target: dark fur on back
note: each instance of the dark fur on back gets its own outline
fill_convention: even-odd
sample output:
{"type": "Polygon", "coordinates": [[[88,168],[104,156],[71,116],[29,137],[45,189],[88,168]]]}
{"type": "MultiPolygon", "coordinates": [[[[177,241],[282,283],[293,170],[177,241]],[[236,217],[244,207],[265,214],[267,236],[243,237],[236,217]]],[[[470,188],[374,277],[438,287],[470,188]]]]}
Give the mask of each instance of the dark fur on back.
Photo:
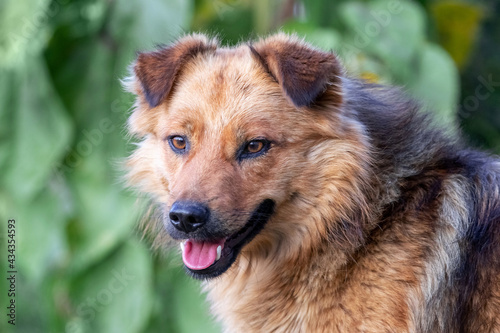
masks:
{"type": "MultiPolygon", "coordinates": [[[[440,297],[446,296],[449,317],[436,318],[430,327],[421,327],[422,331],[432,331],[444,326],[451,332],[498,332],[500,320],[495,318],[499,314],[500,302],[498,293],[500,282],[500,254],[498,249],[500,244],[500,162],[488,154],[468,149],[457,137],[434,125],[430,115],[422,111],[420,105],[408,98],[398,89],[369,84],[353,80],[346,80],[344,84],[351,88],[352,96],[347,95],[346,103],[365,126],[376,149],[376,173],[386,177],[385,184],[396,184],[392,189],[399,193],[397,200],[392,201],[383,207],[383,214],[378,226],[368,238],[367,243],[377,242],[379,235],[403,222],[411,208],[425,217],[422,222],[429,223],[428,230],[432,232],[441,193],[443,181],[453,175],[461,175],[470,186],[464,199],[468,206],[468,224],[459,240],[460,254],[460,263],[442,283],[449,287],[440,297]]],[[[430,246],[420,259],[425,261],[426,257],[433,254],[430,246]]],[[[439,303],[439,299],[430,301],[439,303]]]]}

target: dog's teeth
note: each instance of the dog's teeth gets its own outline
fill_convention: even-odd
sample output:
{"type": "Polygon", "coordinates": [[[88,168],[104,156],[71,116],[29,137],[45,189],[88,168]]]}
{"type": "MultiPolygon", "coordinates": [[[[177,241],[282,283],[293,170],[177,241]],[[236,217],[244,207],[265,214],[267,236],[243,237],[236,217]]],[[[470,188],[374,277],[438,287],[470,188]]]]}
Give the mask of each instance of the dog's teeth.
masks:
{"type": "Polygon", "coordinates": [[[222,247],[219,245],[217,248],[217,255],[216,260],[219,260],[221,256],[222,247]]]}
{"type": "Polygon", "coordinates": [[[182,252],[184,252],[185,242],[184,241],[180,243],[180,245],[182,252]]]}

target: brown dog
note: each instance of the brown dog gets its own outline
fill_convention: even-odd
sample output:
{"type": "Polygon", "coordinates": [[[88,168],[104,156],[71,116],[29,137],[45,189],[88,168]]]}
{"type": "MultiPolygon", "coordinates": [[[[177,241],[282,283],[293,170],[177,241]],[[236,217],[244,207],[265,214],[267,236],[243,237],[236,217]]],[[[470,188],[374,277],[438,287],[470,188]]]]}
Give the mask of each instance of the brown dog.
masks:
{"type": "Polygon", "coordinates": [[[148,227],[163,243],[165,232],[181,244],[183,261],[189,274],[205,282],[213,310],[228,332],[500,332],[500,161],[470,150],[436,130],[415,103],[403,97],[399,91],[346,78],[335,55],[318,50],[293,37],[279,34],[257,42],[226,49],[203,35],[190,35],[165,48],[138,56],[128,87],[138,98],[129,123],[131,132],[142,139],[129,161],[131,183],[151,196],[162,215],[158,223],[149,222],[148,227]]]}

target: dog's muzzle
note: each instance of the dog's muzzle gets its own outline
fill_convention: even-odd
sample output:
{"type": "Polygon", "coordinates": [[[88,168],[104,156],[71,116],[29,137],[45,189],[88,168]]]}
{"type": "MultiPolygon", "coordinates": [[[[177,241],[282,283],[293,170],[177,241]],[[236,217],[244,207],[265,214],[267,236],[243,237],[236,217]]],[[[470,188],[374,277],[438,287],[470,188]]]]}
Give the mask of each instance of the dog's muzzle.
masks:
{"type": "Polygon", "coordinates": [[[194,232],[198,229],[203,232],[203,225],[206,224],[209,218],[210,212],[206,206],[191,202],[176,202],[172,207],[169,214],[171,224],[177,229],[185,233],[185,239],[181,241],[182,256],[184,264],[189,274],[193,277],[199,279],[206,279],[216,277],[224,273],[234,263],[242,248],[247,244],[252,241],[255,236],[260,233],[274,212],[275,202],[269,198],[260,203],[250,216],[244,226],[232,234],[206,237],[200,237],[200,232],[194,232]]]}

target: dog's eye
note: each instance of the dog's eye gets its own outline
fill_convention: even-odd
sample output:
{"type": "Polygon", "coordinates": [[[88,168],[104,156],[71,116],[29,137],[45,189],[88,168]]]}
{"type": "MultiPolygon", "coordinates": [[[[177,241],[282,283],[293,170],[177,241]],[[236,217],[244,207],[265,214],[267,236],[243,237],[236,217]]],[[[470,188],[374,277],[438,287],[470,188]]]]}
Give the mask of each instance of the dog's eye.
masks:
{"type": "Polygon", "coordinates": [[[240,158],[249,158],[258,156],[264,153],[268,150],[270,146],[270,142],[264,139],[256,139],[250,141],[246,143],[241,153],[240,158]]]}
{"type": "Polygon", "coordinates": [[[181,136],[173,136],[169,138],[168,141],[172,149],[176,152],[181,153],[185,151],[187,146],[187,142],[185,138],[181,136]]]}
{"type": "Polygon", "coordinates": [[[246,152],[248,153],[252,153],[252,154],[260,152],[264,147],[264,142],[261,140],[253,140],[248,143],[246,147],[246,152]]]}

